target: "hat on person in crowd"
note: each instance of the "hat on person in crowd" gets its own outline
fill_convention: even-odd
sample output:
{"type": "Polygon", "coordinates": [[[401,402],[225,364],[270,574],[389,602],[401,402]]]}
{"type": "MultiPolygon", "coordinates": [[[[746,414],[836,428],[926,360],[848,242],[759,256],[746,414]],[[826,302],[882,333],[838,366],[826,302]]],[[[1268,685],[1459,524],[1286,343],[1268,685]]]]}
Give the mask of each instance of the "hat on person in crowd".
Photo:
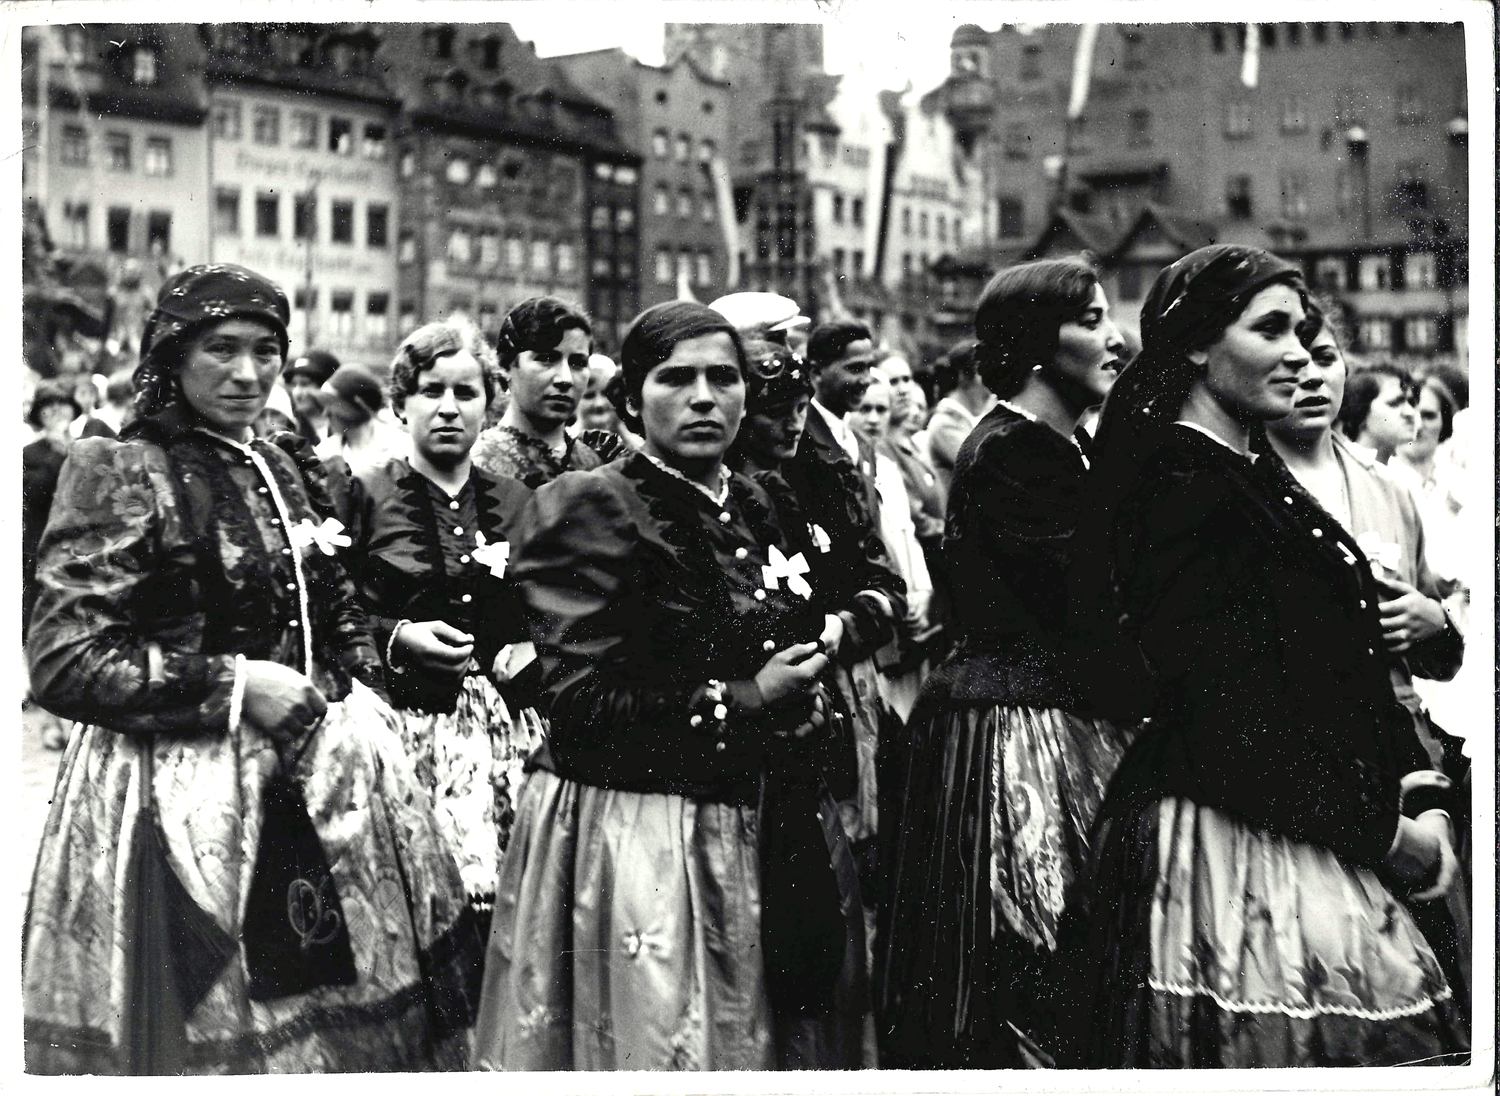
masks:
{"type": "Polygon", "coordinates": [[[793,299],[770,292],[747,291],[731,293],[720,297],[708,306],[722,315],[739,331],[761,337],[769,335],[781,341],[789,330],[810,324],[810,319],[801,313],[798,305],[793,299]]]}
{"type": "Polygon", "coordinates": [[[784,405],[800,397],[813,395],[810,369],[785,346],[768,340],[747,340],[745,347],[747,361],[745,409],[747,413],[757,413],[784,405]]]}
{"type": "Polygon", "coordinates": [[[45,379],[36,384],[26,421],[35,429],[41,429],[41,412],[49,405],[65,405],[71,408],[71,417],[76,418],[83,412],[74,394],[74,384],[62,379],[45,379]]]}
{"type": "Polygon", "coordinates": [[[338,358],[330,352],[320,349],[310,349],[289,362],[284,368],[282,374],[283,380],[290,382],[294,376],[304,376],[320,387],[324,385],[339,369],[341,364],[338,358]]]}
{"type": "Polygon", "coordinates": [[[381,383],[374,373],[362,366],[353,363],[340,366],[322,386],[320,391],[325,405],[342,418],[373,418],[385,404],[384,395],[381,383]]]}

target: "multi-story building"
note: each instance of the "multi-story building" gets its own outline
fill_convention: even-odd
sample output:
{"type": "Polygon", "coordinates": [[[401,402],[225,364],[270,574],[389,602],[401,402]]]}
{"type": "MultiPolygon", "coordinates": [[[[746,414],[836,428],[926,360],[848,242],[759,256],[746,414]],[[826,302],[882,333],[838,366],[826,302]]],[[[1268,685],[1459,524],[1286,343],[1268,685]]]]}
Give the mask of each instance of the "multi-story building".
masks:
{"type": "MultiPolygon", "coordinates": [[[[620,140],[642,153],[638,226],[641,263],[640,308],[675,298],[684,292],[708,301],[738,283],[730,262],[736,251],[736,228],[733,218],[726,157],[729,151],[732,101],[728,84],[706,74],[692,56],[684,56],[663,67],[648,66],[616,48],[551,58],[580,88],[613,106],[620,140]]],[[[602,223],[604,217],[596,209],[590,217],[602,223]]]]}
{"type": "Polygon", "coordinates": [[[271,26],[219,23],[201,27],[208,54],[210,181],[209,256],[215,261],[239,263],[278,281],[293,300],[292,340],[296,345],[325,347],[343,360],[385,365],[400,337],[393,293],[396,280],[396,241],[401,228],[391,135],[399,103],[374,63],[381,35],[374,27],[344,24],[271,26]]]}
{"type": "Polygon", "coordinates": [[[1118,268],[1121,301],[1137,303],[1171,232],[1142,250],[1141,217],[1152,209],[1152,224],[1208,223],[1211,238],[1262,244],[1301,261],[1314,285],[1346,313],[1355,350],[1425,358],[1464,354],[1467,307],[1467,115],[1463,29],[1458,23],[1327,23],[1115,25],[1100,27],[1092,60],[1090,93],[1080,116],[1068,121],[1072,67],[1081,32],[1078,26],[959,28],[951,41],[952,74],[942,93],[961,141],[980,150],[986,190],[997,197],[979,249],[944,262],[944,274],[953,284],[1056,244],[1062,210],[1099,246],[1095,255],[1118,268]],[[1245,63],[1249,34],[1255,34],[1256,60],[1245,63]]]}
{"type": "MultiPolygon", "coordinates": [[[[492,336],[507,309],[530,295],[552,294],[575,300],[600,318],[629,319],[636,281],[630,261],[632,228],[622,226],[619,211],[639,203],[628,192],[638,188],[639,158],[616,139],[611,110],[577,89],[556,67],[544,62],[504,24],[387,24],[382,54],[404,105],[395,135],[398,193],[403,226],[397,242],[398,315],[402,327],[455,312],[467,314],[492,336]],[[611,238],[616,278],[596,280],[589,276],[589,201],[596,195],[610,200],[612,226],[625,232],[623,247],[617,231],[611,238]],[[601,164],[610,166],[608,190],[594,190],[601,164]]],[[[600,342],[607,346],[617,334],[601,323],[600,342]]]]}
{"type": "Polygon", "coordinates": [[[174,269],[207,259],[207,216],[202,198],[209,180],[201,51],[192,27],[112,24],[25,27],[23,34],[23,196],[40,211],[67,271],[70,286],[101,304],[108,295],[117,299],[109,343],[125,356],[136,346],[144,318],[141,301],[154,296],[154,286],[174,269]]]}

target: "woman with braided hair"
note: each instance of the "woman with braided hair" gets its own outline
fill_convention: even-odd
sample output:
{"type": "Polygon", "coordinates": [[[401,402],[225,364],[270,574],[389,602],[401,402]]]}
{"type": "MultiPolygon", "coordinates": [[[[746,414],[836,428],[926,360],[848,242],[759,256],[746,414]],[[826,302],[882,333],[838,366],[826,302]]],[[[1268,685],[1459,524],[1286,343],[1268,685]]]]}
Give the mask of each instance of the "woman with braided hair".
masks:
{"type": "Polygon", "coordinates": [[[960,446],[954,468],[944,541],[956,596],[957,646],[925,684],[910,721],[907,751],[881,743],[899,814],[890,830],[890,900],[882,904],[876,968],[882,1063],[909,1067],[1000,1068],[1038,1062],[1023,1049],[1042,961],[1054,950],[1065,898],[1087,847],[1087,830],[1127,740],[1124,731],[1084,715],[1064,676],[1061,656],[1068,560],[1086,462],[1079,418],[1103,400],[1114,379],[1124,345],[1095,272],[1078,261],[1024,263],[997,274],[980,298],[975,317],[978,373],[997,401],[960,446]]]}
{"type": "Polygon", "coordinates": [[[1142,308],[1142,351],[1115,385],[1101,419],[1076,536],[1070,601],[1079,685],[1096,711],[1117,722],[1142,721],[1100,809],[1077,911],[1079,934],[1066,963],[1080,983],[1058,1000],[1077,1026],[1066,1061],[1089,1066],[1249,1067],[1453,1062],[1466,1049],[1450,990],[1433,953],[1395,894],[1428,901],[1448,891],[1455,866],[1448,819],[1417,793],[1428,765],[1386,673],[1377,584],[1359,545],[1301,489],[1266,442],[1263,425],[1290,412],[1308,356],[1305,291],[1297,268],[1258,249],[1218,244],[1191,253],[1159,274],[1142,308]]]}

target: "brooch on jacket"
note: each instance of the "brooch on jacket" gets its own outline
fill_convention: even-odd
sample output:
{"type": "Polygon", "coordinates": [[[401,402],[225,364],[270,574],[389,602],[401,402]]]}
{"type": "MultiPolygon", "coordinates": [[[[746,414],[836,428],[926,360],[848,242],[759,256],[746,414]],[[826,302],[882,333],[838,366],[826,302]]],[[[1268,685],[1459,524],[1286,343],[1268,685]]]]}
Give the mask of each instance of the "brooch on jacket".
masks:
{"type": "Polygon", "coordinates": [[[813,543],[820,554],[827,554],[831,549],[831,538],[821,525],[816,523],[809,523],[809,533],[813,543]]]}
{"type": "Polygon", "coordinates": [[[476,530],[476,548],[472,554],[473,560],[480,565],[489,568],[491,574],[497,578],[503,578],[507,569],[510,552],[510,544],[503,539],[495,542],[489,542],[481,530],[476,530]]]}
{"type": "Polygon", "coordinates": [[[806,599],[811,599],[812,588],[804,576],[809,573],[810,567],[803,553],[799,552],[788,559],[778,546],[771,545],[768,552],[769,563],[762,567],[765,589],[770,590],[778,589],[781,581],[785,579],[787,591],[806,599]]]}
{"type": "Polygon", "coordinates": [[[289,538],[293,547],[301,549],[311,545],[316,546],[324,555],[333,556],[337,548],[346,548],[352,545],[351,538],[345,534],[343,524],[335,518],[327,518],[320,524],[315,524],[311,518],[305,518],[290,530],[289,538]]]}

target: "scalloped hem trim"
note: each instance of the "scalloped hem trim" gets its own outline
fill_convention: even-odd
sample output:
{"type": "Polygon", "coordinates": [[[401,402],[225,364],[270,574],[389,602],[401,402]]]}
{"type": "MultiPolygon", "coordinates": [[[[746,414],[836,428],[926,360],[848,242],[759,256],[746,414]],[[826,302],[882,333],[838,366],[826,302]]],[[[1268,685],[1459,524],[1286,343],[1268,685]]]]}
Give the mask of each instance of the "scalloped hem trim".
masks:
{"type": "Polygon", "coordinates": [[[1327,1016],[1340,1016],[1379,1022],[1406,1018],[1436,1009],[1437,1004],[1452,999],[1452,987],[1445,986],[1440,993],[1424,997],[1413,1003],[1395,1008],[1378,1010],[1330,1004],[1308,1007],[1299,1007],[1276,1002],[1244,1002],[1231,1000],[1205,986],[1195,984],[1171,983],[1152,977],[1147,980],[1153,990],[1179,997],[1207,997],[1225,1011],[1237,1013],[1262,1014],[1279,1014],[1295,1019],[1309,1020],[1327,1016]]]}

